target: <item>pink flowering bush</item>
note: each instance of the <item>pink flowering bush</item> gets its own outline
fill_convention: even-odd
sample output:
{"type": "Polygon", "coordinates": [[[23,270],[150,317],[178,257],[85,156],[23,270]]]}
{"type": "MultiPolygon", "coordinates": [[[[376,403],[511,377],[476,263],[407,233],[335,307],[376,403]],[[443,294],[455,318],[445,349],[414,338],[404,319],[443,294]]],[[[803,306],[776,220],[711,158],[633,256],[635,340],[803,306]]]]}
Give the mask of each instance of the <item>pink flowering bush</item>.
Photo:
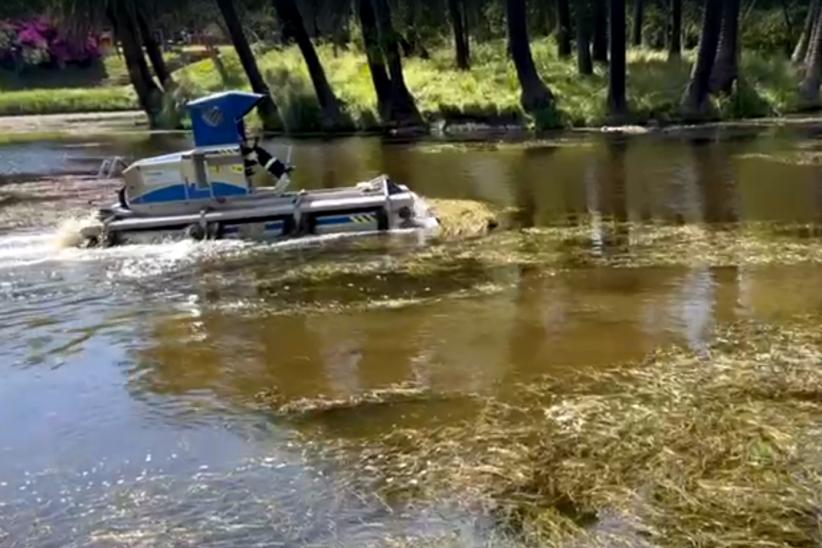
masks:
{"type": "Polygon", "coordinates": [[[37,18],[14,21],[0,21],[0,65],[10,68],[17,68],[29,66],[53,65],[61,67],[70,64],[86,65],[100,58],[101,53],[98,35],[90,33],[82,36],[74,36],[62,30],[51,21],[45,18],[37,18]]]}

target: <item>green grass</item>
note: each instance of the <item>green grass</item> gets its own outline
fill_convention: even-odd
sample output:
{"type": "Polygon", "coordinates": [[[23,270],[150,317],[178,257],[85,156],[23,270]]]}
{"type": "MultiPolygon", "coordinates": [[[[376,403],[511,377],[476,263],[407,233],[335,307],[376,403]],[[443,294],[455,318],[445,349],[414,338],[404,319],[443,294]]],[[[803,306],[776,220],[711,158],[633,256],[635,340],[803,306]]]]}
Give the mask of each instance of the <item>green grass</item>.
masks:
{"type": "MultiPolygon", "coordinates": [[[[434,49],[430,60],[411,58],[404,61],[405,79],[423,114],[428,120],[533,123],[519,104],[519,87],[514,67],[506,55],[504,41],[494,41],[473,46],[473,67],[467,73],[454,69],[451,48],[434,49]]],[[[628,95],[633,120],[639,124],[654,120],[664,123],[678,120],[680,99],[688,80],[693,55],[690,51],[679,61],[668,61],[666,53],[635,48],[628,53],[628,95]]],[[[741,72],[743,76],[737,91],[730,97],[715,101],[715,116],[730,119],[783,114],[797,110],[796,94],[799,78],[786,59],[750,53],[743,55],[741,72]]],[[[607,70],[599,65],[592,76],[581,77],[577,74],[575,59],[558,59],[553,39],[541,39],[531,43],[538,71],[557,97],[561,124],[569,126],[599,125],[606,122],[607,70]]],[[[319,123],[309,117],[318,110],[308,74],[297,47],[268,51],[260,57],[259,64],[285,117],[299,122],[293,129],[317,128],[319,123]]],[[[320,46],[319,52],[331,84],[358,127],[369,128],[377,121],[376,100],[364,55],[356,49],[341,52],[335,57],[331,48],[320,46]]],[[[237,56],[229,51],[223,55],[226,74],[221,77],[214,69],[210,59],[186,67],[179,75],[186,93],[192,96],[245,84],[237,56]]]]}
{"type": "MultiPolygon", "coordinates": [[[[531,42],[538,71],[557,97],[559,116],[540,122],[524,113],[519,103],[520,91],[515,71],[502,40],[473,45],[473,67],[467,72],[455,70],[451,47],[432,48],[430,60],[414,58],[404,59],[405,79],[427,121],[508,123],[536,125],[588,126],[606,124],[607,67],[597,66],[593,75],[585,77],[577,75],[575,59],[558,59],[553,39],[545,38],[531,42]]],[[[93,84],[84,84],[76,74],[63,74],[66,89],[0,92],[0,114],[56,112],[137,108],[132,94],[124,87],[127,77],[120,57],[108,56],[93,84]]],[[[747,51],[742,58],[740,85],[732,96],[714,100],[714,117],[728,119],[781,115],[798,110],[796,91],[800,77],[785,58],[747,51]]],[[[678,121],[680,99],[687,82],[693,55],[688,51],[682,60],[668,61],[664,52],[633,48],[628,55],[628,92],[631,120],[637,123],[678,121]]],[[[284,127],[292,132],[319,130],[319,110],[305,65],[296,46],[262,52],[257,59],[279,106],[284,127]]],[[[355,45],[335,55],[330,45],[317,48],[330,82],[352,120],[360,130],[379,127],[375,95],[364,55],[355,45]]],[[[173,102],[179,106],[187,99],[218,90],[248,87],[239,60],[231,48],[222,48],[222,73],[208,57],[194,62],[196,52],[183,52],[169,57],[169,65],[181,68],[174,73],[179,86],[173,102]]],[[[0,77],[0,89],[19,89],[20,82],[9,82],[7,77],[0,77]]]]}
{"type": "Polygon", "coordinates": [[[128,110],[138,108],[134,93],[129,86],[114,86],[114,87],[51,89],[39,89],[4,92],[0,92],[0,115],[44,114],[61,113],[128,110]]]}

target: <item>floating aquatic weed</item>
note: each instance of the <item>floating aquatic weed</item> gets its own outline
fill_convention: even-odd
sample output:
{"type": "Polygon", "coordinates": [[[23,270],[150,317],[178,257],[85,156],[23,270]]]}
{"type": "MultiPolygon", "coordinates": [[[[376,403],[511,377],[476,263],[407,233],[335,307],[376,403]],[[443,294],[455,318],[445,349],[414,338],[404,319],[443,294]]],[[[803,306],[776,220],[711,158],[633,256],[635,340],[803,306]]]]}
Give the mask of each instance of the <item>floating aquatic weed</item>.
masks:
{"type": "Polygon", "coordinates": [[[503,530],[548,544],[618,545],[783,546],[816,545],[820,541],[822,479],[818,464],[822,449],[819,426],[822,422],[822,338],[816,317],[775,325],[742,322],[719,331],[706,357],[678,348],[659,349],[642,362],[608,370],[583,370],[568,378],[544,378],[522,386],[514,400],[488,399],[477,416],[456,426],[397,429],[376,442],[342,440],[332,452],[337,458],[353,459],[365,482],[390,496],[452,499],[495,518],[503,530]]]}
{"type": "Polygon", "coordinates": [[[470,398],[472,395],[435,393],[429,388],[406,384],[400,384],[392,386],[371,390],[343,398],[333,398],[322,396],[298,399],[289,401],[274,387],[260,391],[255,396],[255,400],[273,410],[276,414],[295,417],[308,417],[321,415],[334,412],[357,410],[368,407],[420,402],[428,402],[448,400],[456,398],[470,398]]]}
{"type": "Polygon", "coordinates": [[[527,255],[523,260],[553,263],[557,266],[605,266],[616,267],[752,265],[822,263],[822,240],[811,237],[818,229],[812,224],[784,226],[771,223],[751,223],[718,225],[696,224],[679,226],[646,223],[614,222],[597,224],[594,234],[591,225],[568,227],[542,227],[520,231],[522,244],[514,250],[527,255]]]}
{"type": "Polygon", "coordinates": [[[442,199],[427,199],[440,222],[439,238],[449,240],[481,236],[498,228],[505,223],[505,216],[503,211],[484,202],[472,200],[442,199]]]}
{"type": "Polygon", "coordinates": [[[752,153],[740,155],[738,158],[743,159],[753,159],[769,161],[788,165],[805,166],[813,166],[822,164],[822,152],[816,151],[785,151],[780,154],[752,153]]]}

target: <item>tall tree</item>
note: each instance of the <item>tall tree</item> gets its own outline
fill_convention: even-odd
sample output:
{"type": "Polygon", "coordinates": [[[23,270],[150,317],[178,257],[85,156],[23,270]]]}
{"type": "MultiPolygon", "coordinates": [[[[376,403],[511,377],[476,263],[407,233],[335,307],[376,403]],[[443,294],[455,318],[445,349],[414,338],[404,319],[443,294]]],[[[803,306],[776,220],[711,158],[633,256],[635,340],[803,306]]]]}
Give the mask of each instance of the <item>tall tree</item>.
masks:
{"type": "Polygon", "coordinates": [[[139,27],[141,38],[155,74],[163,89],[167,91],[172,82],[171,76],[164,59],[162,49],[150,27],[142,10],[138,8],[136,11],[136,18],[139,27]]]}
{"type": "Polygon", "coordinates": [[[738,30],[740,10],[740,0],[724,0],[720,35],[716,57],[712,70],[710,81],[710,89],[714,92],[730,93],[734,83],[738,77],[738,67],[739,51],[738,30]]]}
{"type": "Polygon", "coordinates": [[[340,128],[346,125],[339,101],[333,91],[328,81],[324,70],[306,29],[301,15],[294,0],[274,0],[274,6],[278,17],[287,28],[289,33],[296,41],[307,67],[321,110],[321,121],[323,128],[328,129],[340,128]]]}
{"type": "Polygon", "coordinates": [[[705,0],[705,6],[701,34],[696,59],[683,100],[683,110],[687,116],[698,116],[703,115],[709,92],[710,78],[717,52],[723,9],[723,0],[705,0]]]}
{"type": "Polygon", "coordinates": [[[130,80],[134,88],[140,105],[147,115],[150,127],[156,127],[159,123],[160,114],[162,107],[162,92],[153,79],[144,55],[134,7],[123,0],[113,0],[106,5],[106,15],[112,25],[116,36],[121,43],[126,66],[130,80]]]}
{"type": "Polygon", "coordinates": [[[642,36],[644,16],[644,0],[634,0],[634,2],[632,36],[632,46],[642,46],[642,36]]]}
{"type": "Polygon", "coordinates": [[[464,0],[448,0],[449,13],[454,36],[456,59],[456,65],[461,70],[467,70],[470,66],[470,59],[469,40],[465,23],[465,12],[463,4],[464,0]]]}
{"type": "Polygon", "coordinates": [[[554,96],[538,75],[533,59],[530,47],[526,21],[525,0],[506,0],[506,6],[509,47],[516,69],[521,88],[521,104],[526,111],[533,112],[552,107],[554,103],[554,96]]]}
{"type": "Polygon", "coordinates": [[[377,97],[378,111],[382,120],[388,120],[390,115],[389,108],[391,101],[391,83],[386,70],[383,53],[380,47],[376,19],[371,2],[371,0],[357,0],[357,13],[359,18],[366,56],[375,91],[377,97]]]}
{"type": "Polygon", "coordinates": [[[610,55],[608,101],[610,116],[620,118],[627,114],[626,88],[626,73],[625,0],[610,0],[610,14],[609,51],[610,55]]]}
{"type": "Polygon", "coordinates": [[[681,57],[682,41],[682,0],[670,0],[670,19],[668,43],[668,53],[669,59],[677,59],[681,57]]]}
{"type": "Polygon", "coordinates": [[[258,112],[263,123],[265,129],[277,129],[277,110],[269,89],[260,72],[253,53],[247,40],[234,5],[234,0],[216,0],[218,6],[223,18],[231,40],[253,91],[264,96],[258,107],[258,112]]]}
{"type": "Polygon", "coordinates": [[[406,15],[405,20],[406,36],[402,41],[402,45],[406,56],[417,56],[423,59],[429,59],[430,55],[424,44],[419,32],[420,23],[419,19],[420,13],[420,0],[406,0],[405,13],[406,15]]]}
{"type": "Polygon", "coordinates": [[[608,51],[607,11],[606,0],[593,0],[594,18],[592,45],[592,56],[594,61],[603,63],[607,63],[608,59],[607,49],[608,51]]]}
{"type": "Polygon", "coordinates": [[[372,0],[371,2],[376,20],[379,39],[381,49],[388,63],[391,87],[390,100],[388,108],[389,120],[399,126],[417,126],[422,124],[422,118],[417,108],[413,98],[405,83],[397,36],[391,21],[391,13],[387,0],[372,0]]]}
{"type": "Polygon", "coordinates": [[[799,64],[805,61],[808,50],[808,46],[811,40],[811,34],[812,34],[820,7],[820,0],[811,0],[808,7],[802,31],[792,54],[791,59],[794,64],[799,64]]]}
{"type": "Polygon", "coordinates": [[[819,88],[822,81],[822,9],[818,9],[816,18],[808,47],[805,64],[805,75],[799,87],[800,98],[807,107],[815,107],[819,105],[819,88]]]}
{"type": "Polygon", "coordinates": [[[567,57],[571,55],[571,17],[569,4],[569,0],[556,0],[556,5],[558,25],[557,39],[558,45],[558,55],[561,57],[567,57]]]}
{"type": "Polygon", "coordinates": [[[591,25],[590,8],[589,3],[585,0],[578,0],[575,11],[576,17],[576,39],[578,72],[582,75],[589,75],[593,73],[593,67],[590,44],[591,25]]]}

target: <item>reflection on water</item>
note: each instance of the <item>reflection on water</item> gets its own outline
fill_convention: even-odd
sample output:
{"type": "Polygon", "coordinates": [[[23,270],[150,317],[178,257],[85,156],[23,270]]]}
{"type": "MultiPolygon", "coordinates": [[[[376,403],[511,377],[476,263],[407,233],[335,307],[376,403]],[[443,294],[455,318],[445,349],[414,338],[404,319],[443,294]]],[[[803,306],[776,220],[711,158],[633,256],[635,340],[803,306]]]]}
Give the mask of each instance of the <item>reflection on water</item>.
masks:
{"type": "Polygon", "coordinates": [[[504,209],[514,227],[485,238],[424,244],[407,237],[315,241],[311,246],[182,241],[93,251],[59,247],[54,232],[59,223],[109,199],[116,183],[64,176],[80,165],[88,172],[99,158],[114,154],[140,156],[184,146],[182,135],[119,138],[0,147],[5,185],[0,183],[0,417],[0,543],[102,545],[303,543],[356,545],[390,536],[480,535],[485,526],[446,506],[387,502],[347,481],[362,471],[337,469],[308,452],[296,434],[310,430],[318,440],[377,436],[411,424],[448,424],[476,413],[478,397],[508,392],[540,374],[619,366],[672,342],[702,353],[717,326],[752,316],[769,322],[822,311],[822,247],[818,223],[822,214],[822,176],[817,166],[772,160],[815,145],[808,135],[766,130],[763,135],[718,133],[692,138],[668,136],[615,139],[584,137],[534,143],[467,144],[383,142],[376,138],[293,142],[298,187],[338,186],[385,171],[429,197],[481,200],[504,209]]]}

